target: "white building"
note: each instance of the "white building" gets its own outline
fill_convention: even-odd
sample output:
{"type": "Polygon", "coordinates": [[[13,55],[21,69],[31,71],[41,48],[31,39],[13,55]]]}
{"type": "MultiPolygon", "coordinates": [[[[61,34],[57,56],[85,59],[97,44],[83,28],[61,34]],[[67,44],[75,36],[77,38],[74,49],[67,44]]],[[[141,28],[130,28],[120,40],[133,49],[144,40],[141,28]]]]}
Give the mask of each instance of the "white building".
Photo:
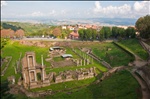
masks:
{"type": "Polygon", "coordinates": [[[66,29],[67,27],[66,26],[62,26],[62,29],[66,29]]]}

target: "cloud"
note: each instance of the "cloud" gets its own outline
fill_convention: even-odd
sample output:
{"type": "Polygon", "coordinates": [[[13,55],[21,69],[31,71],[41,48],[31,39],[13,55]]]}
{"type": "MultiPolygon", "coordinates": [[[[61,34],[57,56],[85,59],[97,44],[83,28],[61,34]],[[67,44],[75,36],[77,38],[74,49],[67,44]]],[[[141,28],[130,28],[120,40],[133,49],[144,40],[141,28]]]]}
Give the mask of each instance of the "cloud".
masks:
{"type": "Polygon", "coordinates": [[[5,1],[1,1],[1,7],[4,6],[8,5],[7,4],[7,2],[5,1]]]}
{"type": "Polygon", "coordinates": [[[33,16],[37,17],[40,16],[44,16],[44,14],[42,12],[38,11],[39,12],[34,12],[30,15],[33,16]]]}
{"type": "Polygon", "coordinates": [[[150,1],[142,1],[140,2],[136,1],[133,6],[134,10],[137,15],[141,15],[150,14],[150,1]]]}
{"type": "Polygon", "coordinates": [[[101,6],[99,1],[97,1],[95,2],[96,10],[102,9],[101,8],[101,6]]]}
{"type": "Polygon", "coordinates": [[[150,6],[150,5],[149,1],[144,1],[138,2],[137,0],[134,4],[134,9],[135,11],[148,10],[150,6]]]}
{"type": "Polygon", "coordinates": [[[117,14],[126,14],[131,11],[131,6],[127,4],[126,4],[119,6],[111,6],[111,5],[106,7],[102,7],[99,1],[96,1],[95,4],[94,12],[96,13],[100,13],[108,15],[117,14]]]}
{"type": "Polygon", "coordinates": [[[150,14],[150,1],[136,1],[133,5],[125,4],[118,6],[112,6],[112,5],[104,7],[100,5],[102,4],[98,1],[96,1],[95,4],[95,6],[93,10],[94,14],[98,16],[104,17],[108,16],[106,17],[115,17],[130,18],[136,18],[147,15],[148,14],[150,14]]]}

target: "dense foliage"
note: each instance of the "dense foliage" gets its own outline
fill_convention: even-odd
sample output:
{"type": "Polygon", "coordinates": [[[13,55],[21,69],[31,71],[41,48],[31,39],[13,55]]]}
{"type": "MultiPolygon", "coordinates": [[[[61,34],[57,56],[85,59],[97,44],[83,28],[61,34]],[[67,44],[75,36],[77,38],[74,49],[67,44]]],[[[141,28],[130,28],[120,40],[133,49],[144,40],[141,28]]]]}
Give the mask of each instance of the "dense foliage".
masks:
{"type": "Polygon", "coordinates": [[[0,49],[4,48],[4,47],[7,43],[8,39],[2,38],[0,38],[1,42],[1,44],[0,49]]]}
{"type": "Polygon", "coordinates": [[[103,26],[105,27],[102,27],[100,31],[96,31],[95,29],[90,29],[92,28],[88,29],[84,30],[86,29],[80,29],[79,31],[80,39],[83,40],[96,40],[103,41],[103,40],[111,38],[120,39],[135,38],[135,29],[132,27],[128,27],[127,29],[116,27],[109,27],[103,26]]]}
{"type": "Polygon", "coordinates": [[[83,40],[95,40],[97,35],[96,30],[92,29],[86,29],[88,30],[82,29],[78,31],[80,36],[80,39],[83,40]]]}
{"type": "Polygon", "coordinates": [[[11,29],[15,31],[20,30],[18,29],[22,29],[23,28],[19,27],[9,24],[5,23],[2,23],[3,30],[4,29],[11,29]]]}
{"type": "Polygon", "coordinates": [[[137,29],[138,32],[140,32],[140,36],[143,38],[150,38],[150,15],[145,15],[147,16],[141,17],[137,20],[135,25],[137,29]]]}

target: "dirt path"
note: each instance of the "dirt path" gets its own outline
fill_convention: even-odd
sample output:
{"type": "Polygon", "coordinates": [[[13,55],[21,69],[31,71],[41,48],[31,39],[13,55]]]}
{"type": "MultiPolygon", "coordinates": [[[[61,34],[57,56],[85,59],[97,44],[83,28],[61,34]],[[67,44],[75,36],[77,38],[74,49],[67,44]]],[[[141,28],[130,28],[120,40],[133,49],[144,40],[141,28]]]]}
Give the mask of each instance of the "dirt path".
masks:
{"type": "Polygon", "coordinates": [[[150,60],[150,45],[149,45],[142,41],[139,41],[143,48],[147,51],[149,55],[149,59],[147,60],[150,60]]]}
{"type": "MultiPolygon", "coordinates": [[[[150,89],[149,91],[148,87],[147,83],[149,83],[149,82],[145,82],[143,79],[138,76],[139,75],[135,73],[136,69],[134,69],[135,68],[143,67],[143,66],[147,65],[148,62],[142,59],[137,55],[128,49],[121,46],[123,48],[129,52],[133,55],[134,55],[135,59],[133,63],[131,64],[133,64],[133,68],[132,70],[131,73],[136,80],[137,80],[141,87],[142,91],[142,99],[150,99],[150,89]]],[[[147,48],[148,47],[149,49],[149,46],[140,42],[140,43],[145,50],[148,51],[147,48]]]]}
{"type": "Polygon", "coordinates": [[[140,78],[136,75],[134,71],[131,72],[131,73],[138,82],[140,84],[142,91],[142,99],[150,99],[150,92],[146,83],[140,78]]]}

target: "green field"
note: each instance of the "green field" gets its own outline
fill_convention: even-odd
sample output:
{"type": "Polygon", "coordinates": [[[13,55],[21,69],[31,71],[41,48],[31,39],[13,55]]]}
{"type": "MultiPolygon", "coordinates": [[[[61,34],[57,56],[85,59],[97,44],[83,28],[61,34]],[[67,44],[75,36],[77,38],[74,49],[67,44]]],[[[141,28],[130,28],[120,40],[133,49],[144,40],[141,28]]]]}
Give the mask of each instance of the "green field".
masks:
{"type": "Polygon", "coordinates": [[[129,62],[133,61],[133,57],[130,55],[126,53],[126,52],[119,48],[115,45],[112,43],[106,43],[102,44],[98,47],[93,49],[93,54],[95,54],[95,55],[109,63],[112,67],[119,66],[123,66],[121,65],[127,66],[129,62]]]}
{"type": "Polygon", "coordinates": [[[147,60],[148,56],[148,53],[144,50],[140,44],[137,39],[131,39],[127,40],[123,40],[119,42],[121,44],[125,46],[130,50],[140,57],[145,60],[147,60]]]}
{"type": "MultiPolygon", "coordinates": [[[[6,46],[2,49],[2,57],[11,56],[12,56],[12,60],[4,76],[1,77],[2,89],[3,98],[1,99],[31,99],[23,95],[16,95],[4,94],[4,92],[8,90],[7,81],[7,77],[13,75],[15,75],[17,81],[21,74],[15,74],[13,66],[15,66],[15,62],[19,59],[20,55],[21,52],[23,58],[25,54],[25,52],[30,51],[34,51],[36,55],[36,60],[38,64],[41,64],[41,55],[43,55],[44,59],[44,63],[46,66],[46,71],[47,73],[52,72],[58,72],[68,70],[74,70],[82,68],[87,68],[95,66],[95,67],[99,68],[96,70],[98,74],[98,76],[96,77],[78,81],[77,80],[73,81],[65,82],[64,83],[52,84],[49,86],[41,88],[39,88],[31,90],[31,91],[35,91],[51,89],[54,91],[64,90],[61,92],[59,92],[51,96],[47,96],[43,98],[46,99],[96,99],[98,98],[103,99],[113,99],[117,98],[122,99],[136,99],[140,97],[141,97],[139,93],[137,93],[139,86],[137,82],[128,71],[121,71],[115,74],[103,81],[97,84],[93,83],[94,82],[101,76],[102,76],[102,71],[101,73],[98,69],[99,69],[104,72],[108,70],[98,62],[94,60],[93,64],[90,64],[86,66],[77,66],[79,67],[74,66],[57,68],[50,69],[50,62],[46,62],[45,59],[48,57],[49,49],[48,47],[42,48],[33,46],[29,46],[21,45],[16,41],[9,41],[6,46]]],[[[123,50],[116,46],[111,43],[90,43],[86,45],[85,46],[85,42],[83,42],[84,46],[79,45],[82,42],[75,42],[77,43],[72,42],[72,47],[74,43],[75,45],[76,43],[75,48],[76,49],[79,47],[83,47],[92,48],[94,53],[101,58],[111,63],[112,66],[116,66],[125,65],[130,61],[132,60],[132,57],[125,52],[123,50]],[[115,57],[113,61],[115,61],[114,63],[109,61],[109,58],[106,57],[105,52],[106,50],[108,54],[115,57]],[[108,47],[112,49],[108,51],[108,47]]],[[[75,59],[81,58],[71,50],[71,48],[67,47],[65,51],[69,54],[72,54],[75,59]]],[[[59,57],[58,57],[53,60],[58,61],[64,60],[59,57]]],[[[36,98],[39,99],[41,98],[36,98]]]]}

